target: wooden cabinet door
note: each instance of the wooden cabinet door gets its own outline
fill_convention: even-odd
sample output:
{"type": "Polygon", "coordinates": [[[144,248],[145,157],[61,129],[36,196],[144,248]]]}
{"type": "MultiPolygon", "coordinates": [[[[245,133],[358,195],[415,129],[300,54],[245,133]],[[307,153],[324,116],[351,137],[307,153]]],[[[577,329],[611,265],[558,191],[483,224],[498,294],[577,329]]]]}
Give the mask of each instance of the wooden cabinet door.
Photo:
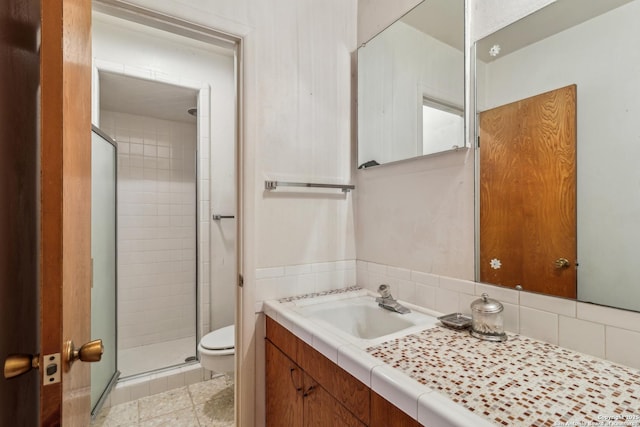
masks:
{"type": "Polygon", "coordinates": [[[379,395],[372,391],[371,394],[371,420],[370,427],[387,427],[391,426],[396,427],[421,427],[420,423],[379,395]]]}
{"type": "Polygon", "coordinates": [[[365,425],[322,387],[309,376],[305,374],[304,403],[304,427],[324,427],[328,426],[335,427],[365,427],[365,425]]]}
{"type": "Polygon", "coordinates": [[[572,298],[576,297],[576,145],[576,86],[572,85],[480,113],[480,281],[514,287],[520,284],[524,290],[572,298]]]}
{"type": "Polygon", "coordinates": [[[303,427],[303,401],[302,392],[304,379],[302,370],[275,346],[266,339],[265,343],[266,361],[266,426],[271,427],[303,427]]]}

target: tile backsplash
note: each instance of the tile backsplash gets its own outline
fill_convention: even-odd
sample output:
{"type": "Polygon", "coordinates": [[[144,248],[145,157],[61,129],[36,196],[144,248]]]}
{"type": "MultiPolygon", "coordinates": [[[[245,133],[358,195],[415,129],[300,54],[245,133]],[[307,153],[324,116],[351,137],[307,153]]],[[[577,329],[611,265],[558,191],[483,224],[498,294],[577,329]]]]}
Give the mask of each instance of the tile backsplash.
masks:
{"type": "Polygon", "coordinates": [[[356,281],[356,260],[346,260],[344,261],[326,262],[264,268],[256,269],[256,312],[261,312],[263,301],[310,293],[327,291],[355,285],[356,281]]]}
{"type": "Polygon", "coordinates": [[[381,283],[388,283],[395,298],[443,313],[460,312],[470,314],[470,304],[485,292],[504,305],[504,324],[506,330],[586,354],[619,363],[640,370],[640,313],[622,310],[484,284],[359,260],[342,261],[256,269],[256,312],[262,311],[262,301],[347,287],[357,285],[375,292],[381,283]]]}
{"type": "Polygon", "coordinates": [[[380,283],[388,283],[395,297],[417,305],[444,313],[459,312],[470,314],[470,303],[485,292],[504,304],[504,321],[506,330],[590,355],[602,358],[638,369],[640,364],[640,313],[628,311],[565,299],[536,294],[462,280],[358,260],[356,264],[357,285],[375,291],[380,283]]]}

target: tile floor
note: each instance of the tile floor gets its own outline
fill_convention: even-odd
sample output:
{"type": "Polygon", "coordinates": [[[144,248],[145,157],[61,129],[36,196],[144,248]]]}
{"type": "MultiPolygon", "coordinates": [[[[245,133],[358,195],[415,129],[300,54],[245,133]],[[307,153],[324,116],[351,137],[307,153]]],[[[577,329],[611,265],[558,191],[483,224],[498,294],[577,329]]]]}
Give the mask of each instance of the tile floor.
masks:
{"type": "Polygon", "coordinates": [[[102,409],[92,424],[93,427],[155,427],[160,426],[183,427],[234,427],[234,387],[233,378],[223,375],[210,380],[186,386],[107,408],[102,409]]]}

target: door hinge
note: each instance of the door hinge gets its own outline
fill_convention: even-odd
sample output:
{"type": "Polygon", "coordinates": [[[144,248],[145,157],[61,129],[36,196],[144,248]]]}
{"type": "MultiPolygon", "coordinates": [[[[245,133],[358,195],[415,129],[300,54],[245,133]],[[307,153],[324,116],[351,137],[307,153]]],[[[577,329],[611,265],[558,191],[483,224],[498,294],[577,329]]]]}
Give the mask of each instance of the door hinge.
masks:
{"type": "Polygon", "coordinates": [[[239,287],[243,287],[244,283],[243,275],[241,274],[239,274],[238,277],[238,285],[239,287]]]}
{"type": "Polygon", "coordinates": [[[480,138],[478,135],[477,140],[477,147],[480,147],[480,138]]]}

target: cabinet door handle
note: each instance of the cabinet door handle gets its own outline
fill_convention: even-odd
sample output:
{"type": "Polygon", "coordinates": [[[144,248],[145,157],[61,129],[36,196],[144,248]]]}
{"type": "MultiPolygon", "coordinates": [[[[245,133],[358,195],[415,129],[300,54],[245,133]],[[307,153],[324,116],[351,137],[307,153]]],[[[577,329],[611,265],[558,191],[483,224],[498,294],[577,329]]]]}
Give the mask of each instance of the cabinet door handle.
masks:
{"type": "Polygon", "coordinates": [[[297,393],[302,391],[302,386],[299,386],[297,383],[296,385],[296,381],[294,378],[294,371],[298,370],[292,366],[290,369],[290,375],[291,381],[297,393]]]}
{"type": "Polygon", "coordinates": [[[307,390],[303,393],[303,397],[305,397],[309,396],[314,389],[315,389],[315,385],[312,385],[307,388],[307,390]]]}

